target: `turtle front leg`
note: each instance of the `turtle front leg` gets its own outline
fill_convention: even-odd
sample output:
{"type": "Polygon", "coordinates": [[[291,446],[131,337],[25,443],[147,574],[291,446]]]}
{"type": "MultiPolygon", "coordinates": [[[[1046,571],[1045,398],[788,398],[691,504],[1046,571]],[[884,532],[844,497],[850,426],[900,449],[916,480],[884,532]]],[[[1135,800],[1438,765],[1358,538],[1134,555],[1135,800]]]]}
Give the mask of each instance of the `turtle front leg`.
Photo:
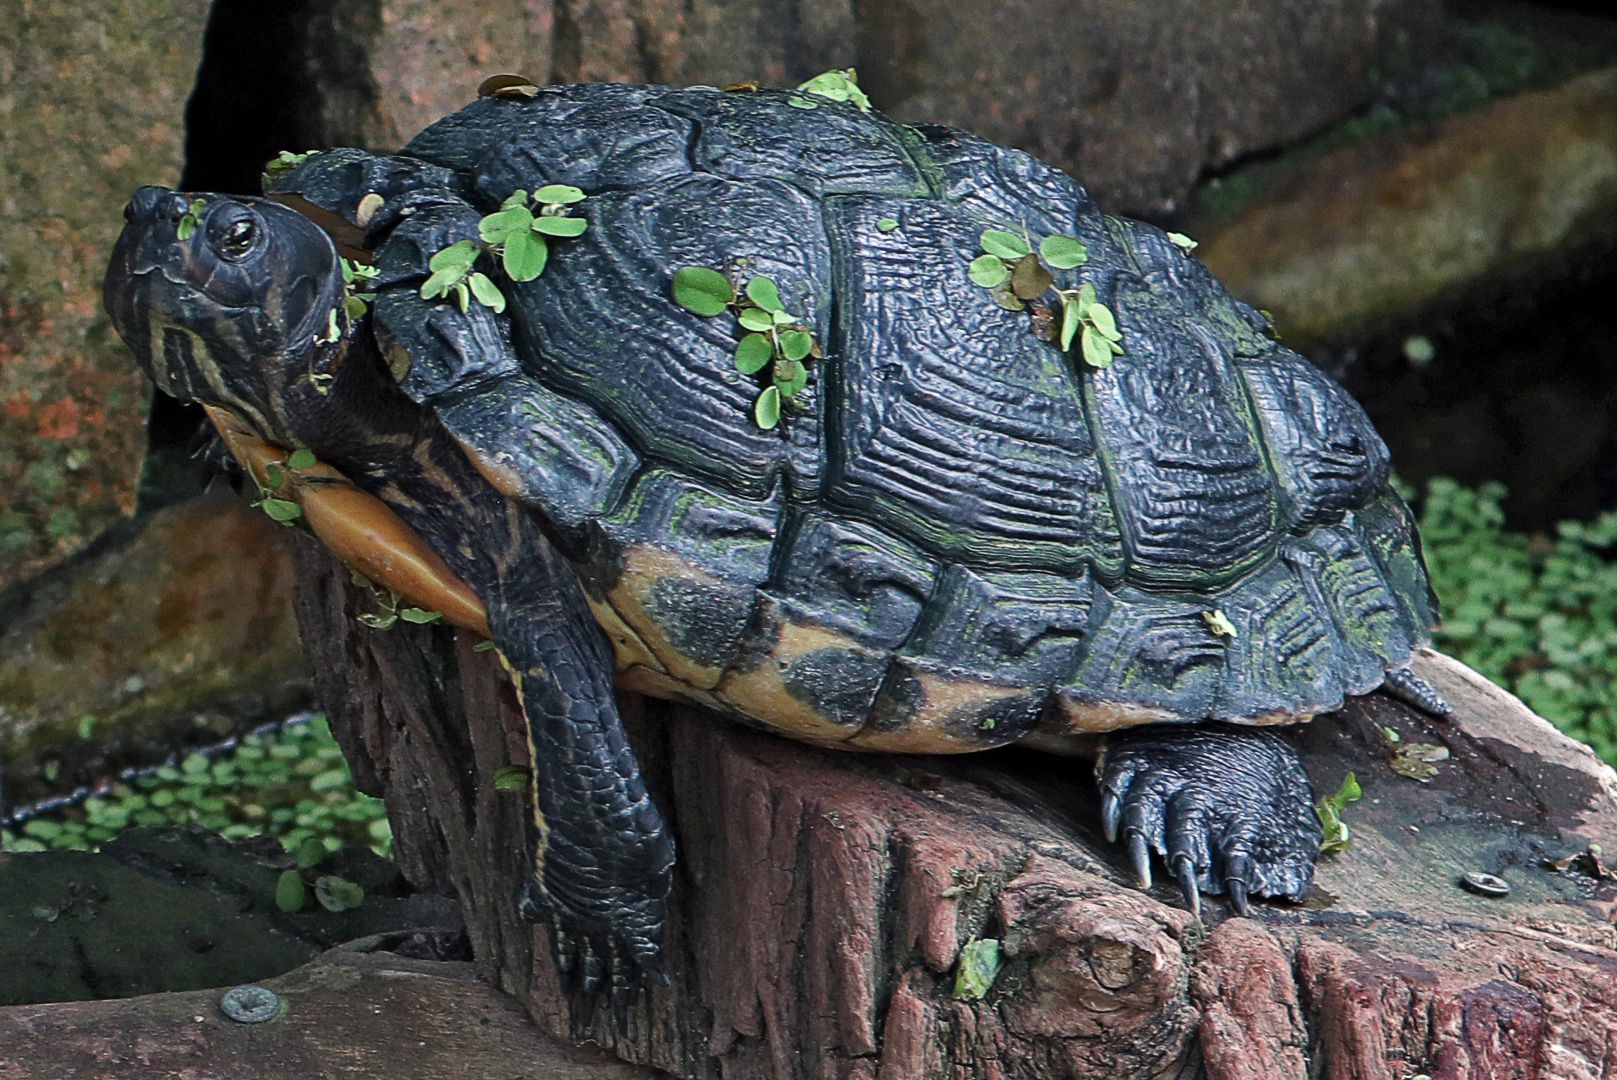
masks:
{"type": "Polygon", "coordinates": [[[1150,850],[1161,855],[1197,915],[1200,910],[1199,893],[1228,894],[1234,910],[1245,915],[1248,895],[1304,898],[1311,888],[1314,866],[1323,838],[1308,777],[1295,750],[1276,734],[1259,729],[1209,723],[1152,725],[1109,734],[1097,770],[1103,797],[1103,823],[1109,840],[1124,839],[1142,888],[1151,885],[1150,850]]]}
{"type": "Polygon", "coordinates": [[[673,841],[647,791],[622,726],[613,694],[611,654],[570,569],[547,542],[533,543],[524,554],[519,583],[507,578],[500,602],[490,605],[491,629],[515,677],[528,723],[532,755],[534,816],[538,831],[534,873],[520,901],[524,916],[552,925],[557,966],[566,980],[592,994],[607,983],[620,1028],[625,1025],[627,1005],[643,981],[667,984],[658,963],[675,855],[673,841]]]}

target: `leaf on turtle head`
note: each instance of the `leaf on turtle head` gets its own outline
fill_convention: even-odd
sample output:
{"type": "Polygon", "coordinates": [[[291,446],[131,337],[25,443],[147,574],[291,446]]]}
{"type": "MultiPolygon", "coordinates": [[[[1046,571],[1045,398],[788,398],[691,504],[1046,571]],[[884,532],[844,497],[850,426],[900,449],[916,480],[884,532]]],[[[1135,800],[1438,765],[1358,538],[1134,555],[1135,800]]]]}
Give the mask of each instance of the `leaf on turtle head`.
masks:
{"type": "Polygon", "coordinates": [[[1100,335],[1093,326],[1085,325],[1081,335],[1081,349],[1085,362],[1091,367],[1101,371],[1112,364],[1113,355],[1105,338],[1100,335]]]}
{"type": "Polygon", "coordinates": [[[688,266],[676,271],[673,278],[673,296],[676,303],[692,313],[703,316],[711,316],[721,314],[735,298],[734,290],[729,280],[717,272],[706,267],[688,266]]]}
{"type": "Polygon", "coordinates": [[[579,217],[550,215],[534,218],[532,225],[533,230],[542,234],[560,237],[575,237],[586,231],[588,223],[585,218],[579,217]]]}
{"type": "Polygon", "coordinates": [[[760,308],[770,312],[779,312],[784,309],[776,285],[770,278],[757,274],[748,281],[745,290],[747,297],[760,308]]]}
{"type": "Polygon", "coordinates": [[[496,212],[479,219],[479,235],[486,244],[504,244],[514,235],[527,231],[534,225],[534,216],[526,206],[520,204],[496,212]]]}
{"type": "Polygon", "coordinates": [[[523,282],[534,280],[543,271],[548,259],[548,245],[542,237],[530,230],[525,230],[506,239],[501,255],[503,268],[512,281],[523,282]]]}
{"type": "Polygon", "coordinates": [[[997,229],[986,229],[979,235],[983,251],[1001,258],[1008,262],[1013,262],[1029,254],[1031,249],[1022,237],[1008,231],[997,229]]]}
{"type": "Polygon", "coordinates": [[[773,346],[768,337],[761,333],[749,333],[741,339],[737,347],[734,361],[736,369],[743,374],[751,375],[756,373],[769,363],[773,356],[773,346]]]}
{"type": "Polygon", "coordinates": [[[814,347],[813,337],[808,332],[793,330],[787,330],[780,335],[781,350],[787,360],[800,361],[811,355],[814,347]]]}
{"type": "Polygon", "coordinates": [[[1070,269],[1087,262],[1087,249],[1083,244],[1074,238],[1058,235],[1047,236],[1041,243],[1039,250],[1042,258],[1049,266],[1060,269],[1070,269]]]}
{"type": "Polygon", "coordinates": [[[741,310],[738,315],[738,320],[743,327],[752,331],[765,331],[771,329],[774,325],[774,319],[771,313],[760,308],[754,307],[748,307],[741,310]]]}
{"type": "Polygon", "coordinates": [[[295,469],[308,469],[314,467],[317,462],[316,457],[313,452],[306,448],[300,448],[293,451],[286,460],[286,465],[295,469]]]}
{"type": "Polygon", "coordinates": [[[176,238],[181,241],[189,239],[196,231],[200,223],[200,216],[207,206],[201,199],[193,199],[180,219],[176,227],[176,238]]]}
{"type": "Polygon", "coordinates": [[[1053,279],[1050,273],[1040,262],[1037,256],[1029,253],[1016,262],[1011,274],[1012,291],[1021,299],[1028,300],[1037,298],[1053,285],[1053,279]]]}
{"type": "Polygon", "coordinates": [[[781,402],[780,392],[776,386],[771,385],[762,392],[756,401],[754,411],[755,420],[759,427],[765,430],[773,429],[779,422],[781,402]]]}
{"type": "Polygon", "coordinates": [[[1005,263],[999,256],[992,254],[984,254],[972,260],[968,267],[968,275],[975,284],[985,288],[995,288],[1008,278],[1010,272],[1005,263]]]}
{"type": "Polygon", "coordinates": [[[564,205],[582,202],[586,197],[585,193],[576,186],[564,184],[550,184],[537,189],[533,194],[534,201],[543,204],[564,205]]]}
{"type": "Polygon", "coordinates": [[[480,272],[473,272],[468,279],[471,290],[477,301],[497,314],[505,311],[506,301],[500,289],[485,275],[480,272]]]}

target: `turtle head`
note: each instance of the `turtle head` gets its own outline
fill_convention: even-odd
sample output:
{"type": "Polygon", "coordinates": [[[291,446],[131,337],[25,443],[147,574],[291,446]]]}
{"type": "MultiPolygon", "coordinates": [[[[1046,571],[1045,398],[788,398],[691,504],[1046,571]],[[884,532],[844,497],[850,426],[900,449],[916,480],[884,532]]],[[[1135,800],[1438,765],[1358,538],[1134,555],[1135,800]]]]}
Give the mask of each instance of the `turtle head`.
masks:
{"type": "Polygon", "coordinates": [[[285,427],[283,413],[285,392],[314,370],[318,352],[335,348],[325,342],[332,312],[344,298],[341,269],[334,246],[322,230],[295,211],[264,199],[181,193],[150,186],[137,190],[125,210],[126,224],[116,244],[104,286],[104,301],[116,329],[158,387],[179,399],[232,409],[264,431],[285,427]]]}

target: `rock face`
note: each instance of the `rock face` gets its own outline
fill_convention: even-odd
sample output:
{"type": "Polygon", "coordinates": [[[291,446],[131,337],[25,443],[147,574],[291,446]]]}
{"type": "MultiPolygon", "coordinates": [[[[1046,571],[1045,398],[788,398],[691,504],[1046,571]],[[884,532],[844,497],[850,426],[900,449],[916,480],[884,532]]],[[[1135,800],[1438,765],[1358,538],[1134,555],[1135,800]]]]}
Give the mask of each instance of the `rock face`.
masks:
{"type": "Polygon", "coordinates": [[[0,6],[0,257],[0,493],[0,588],[83,544],[133,507],[134,483],[142,455],[145,387],[100,310],[100,285],[107,253],[121,226],[120,208],[134,186],[178,179],[182,145],[182,113],[198,64],[207,0],[144,3],[139,0],[39,0],[0,6]]]}
{"type": "Polygon", "coordinates": [[[1560,87],[1500,100],[1474,113],[1363,141],[1326,155],[1310,165],[1289,192],[1250,208],[1205,242],[1198,253],[1234,293],[1271,313],[1288,342],[1300,345],[1406,318],[1460,290],[1530,278],[1552,257],[1569,261],[1578,250],[1617,243],[1617,67],[1578,76],[1560,87]]]}
{"type": "Polygon", "coordinates": [[[374,635],[351,620],[362,599],[313,543],[299,542],[299,615],[308,640],[320,642],[317,685],[362,786],[387,798],[400,864],[414,883],[460,896],[479,964],[557,1037],[592,1041],[681,1076],[909,1080],[942,1076],[1400,1079],[1414,1074],[1476,1078],[1610,1075],[1617,1056],[1617,888],[1609,878],[1544,865],[1617,836],[1617,774],[1473,672],[1434,653],[1415,666],[1459,711],[1442,722],[1375,694],[1292,732],[1321,792],[1355,771],[1366,795],[1349,809],[1353,846],[1320,866],[1316,894],[1302,907],[1257,904],[1250,919],[1227,918],[1218,901],[1206,904],[1204,929],[1166,888],[1135,890],[1118,848],[1102,839],[1094,785],[1081,762],[1013,752],[945,758],[839,754],[807,747],[656,702],[624,701],[631,734],[654,796],[674,824],[680,851],[664,965],[673,983],[639,997],[620,1033],[603,1002],[562,987],[544,931],[518,921],[513,902],[527,869],[521,852],[526,807],[493,784],[498,769],[526,762],[522,717],[498,660],[448,628],[411,627],[374,635]],[[967,943],[996,939],[1006,963],[980,1000],[955,995],[955,969],[967,943]],[[1386,731],[1448,753],[1424,784],[1394,770],[1386,731]],[[1465,870],[1502,875],[1514,890],[1501,900],[1461,890],[1465,870]]]}
{"type": "Polygon", "coordinates": [[[0,747],[6,798],[14,804],[87,783],[127,765],[160,760],[180,745],[215,741],[243,725],[278,718],[308,701],[308,675],[291,613],[292,570],[275,522],[226,491],[163,509],[104,538],[97,549],[0,598],[0,747]]]}

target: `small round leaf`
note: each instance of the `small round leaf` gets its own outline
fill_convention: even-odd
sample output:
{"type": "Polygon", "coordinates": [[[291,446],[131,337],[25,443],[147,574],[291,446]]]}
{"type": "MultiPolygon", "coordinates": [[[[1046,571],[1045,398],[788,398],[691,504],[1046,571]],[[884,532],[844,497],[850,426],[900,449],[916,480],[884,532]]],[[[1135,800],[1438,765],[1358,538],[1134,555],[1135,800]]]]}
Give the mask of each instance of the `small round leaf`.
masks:
{"type": "Polygon", "coordinates": [[[533,220],[532,228],[539,233],[561,237],[576,237],[586,230],[588,223],[585,218],[565,216],[541,216],[533,220]]]}
{"type": "Polygon", "coordinates": [[[548,259],[548,247],[544,239],[530,230],[510,235],[504,246],[502,253],[502,264],[508,277],[515,282],[533,281],[543,271],[548,259]]]}
{"type": "Polygon", "coordinates": [[[1090,305],[1086,313],[1087,318],[1101,335],[1116,342],[1120,337],[1113,315],[1105,305],[1099,303],[1095,303],[1090,305]]]}
{"type": "Polygon", "coordinates": [[[781,349],[785,359],[792,361],[800,361],[811,355],[814,345],[812,336],[808,333],[801,331],[785,331],[780,336],[781,349]]]}
{"type": "Polygon", "coordinates": [[[990,229],[983,231],[980,238],[983,251],[1009,261],[1015,261],[1030,253],[1030,249],[1027,243],[1022,237],[1004,230],[990,229]]]}
{"type": "Polygon", "coordinates": [[[302,515],[302,508],[298,503],[287,500],[268,498],[261,501],[260,506],[271,519],[280,523],[289,523],[302,515]]]}
{"type": "Polygon", "coordinates": [[[774,384],[784,399],[792,399],[803,389],[807,381],[807,371],[802,363],[794,361],[783,361],[775,366],[774,384]]]}
{"type": "Polygon", "coordinates": [[[312,468],[317,462],[315,455],[305,447],[293,451],[286,461],[286,465],[294,469],[305,469],[312,468]]]}
{"type": "Polygon", "coordinates": [[[1112,364],[1113,355],[1106,340],[1091,326],[1086,325],[1081,336],[1082,351],[1085,362],[1094,369],[1105,369],[1112,364]]]}
{"type": "Polygon", "coordinates": [[[1049,266],[1060,269],[1071,269],[1087,261],[1087,248],[1075,238],[1057,235],[1044,238],[1040,245],[1040,255],[1049,266]]]}
{"type": "Polygon", "coordinates": [[[480,272],[473,272],[467,280],[477,301],[497,313],[502,313],[506,306],[506,300],[499,288],[485,275],[480,272]]]}
{"type": "Polygon", "coordinates": [[[703,267],[689,266],[677,270],[673,279],[673,296],[676,303],[692,313],[703,316],[711,316],[721,314],[734,299],[734,290],[729,280],[717,272],[703,267]]]}
{"type": "Polygon", "coordinates": [[[275,904],[282,912],[291,913],[301,910],[307,901],[307,890],[297,870],[286,870],[279,876],[275,892],[275,904]]]}
{"type": "Polygon", "coordinates": [[[760,395],[755,404],[754,414],[755,420],[759,427],[765,430],[773,429],[779,422],[781,403],[780,391],[774,386],[769,386],[760,395]]]}
{"type": "Polygon", "coordinates": [[[1004,282],[1009,275],[1009,271],[1004,262],[998,255],[986,254],[972,260],[968,268],[968,275],[975,284],[985,288],[993,288],[1004,282]]]}
{"type": "Polygon", "coordinates": [[[525,206],[517,205],[484,217],[479,222],[479,235],[485,243],[500,244],[504,243],[514,234],[522,232],[532,227],[535,217],[525,206]]]}
{"type": "Polygon", "coordinates": [[[775,283],[767,277],[759,275],[751,277],[746,286],[746,295],[759,307],[771,312],[778,312],[784,309],[775,283]]]}
{"type": "Polygon", "coordinates": [[[735,358],[735,368],[743,374],[755,374],[770,362],[773,356],[773,346],[768,337],[760,333],[750,333],[742,338],[736,349],[735,358]]]}
{"type": "Polygon", "coordinates": [[[561,184],[554,184],[541,187],[533,193],[534,201],[544,204],[573,204],[584,200],[586,196],[584,192],[576,186],[561,184]]]}
{"type": "Polygon", "coordinates": [[[1016,262],[1011,275],[1012,289],[1019,299],[1030,300],[1037,298],[1053,285],[1053,279],[1049,272],[1039,261],[1038,257],[1030,253],[1016,262]]]}
{"type": "Polygon", "coordinates": [[[450,268],[468,269],[476,259],[479,253],[478,247],[470,240],[463,240],[441,250],[433,255],[429,261],[429,269],[435,272],[450,268]]]}
{"type": "Polygon", "coordinates": [[[339,877],[327,875],[319,877],[315,884],[316,897],[321,907],[332,912],[339,912],[359,907],[363,901],[364,893],[363,887],[339,877]]]}
{"type": "Polygon", "coordinates": [[[738,320],[743,327],[752,331],[765,331],[771,329],[774,325],[774,320],[771,313],[760,308],[746,307],[738,315],[738,320]]]}
{"type": "Polygon", "coordinates": [[[898,220],[891,218],[881,218],[876,223],[876,228],[883,233],[890,233],[898,229],[901,226],[898,220]]]}

